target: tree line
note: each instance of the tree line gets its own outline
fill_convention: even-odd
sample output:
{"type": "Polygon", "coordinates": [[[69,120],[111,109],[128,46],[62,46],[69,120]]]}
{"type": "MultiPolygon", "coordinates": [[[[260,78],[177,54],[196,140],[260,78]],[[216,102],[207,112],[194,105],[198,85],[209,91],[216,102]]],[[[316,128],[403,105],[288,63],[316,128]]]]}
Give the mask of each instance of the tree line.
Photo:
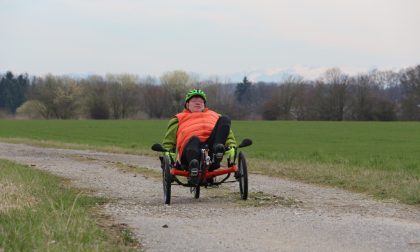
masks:
{"type": "Polygon", "coordinates": [[[27,74],[15,75],[11,71],[0,75],[0,117],[9,117],[40,119],[132,119],[169,118],[183,109],[185,92],[193,87],[203,89],[207,94],[209,107],[234,119],[292,120],[371,121],[420,120],[420,65],[397,71],[379,71],[375,70],[353,76],[346,75],[338,68],[329,69],[317,80],[306,80],[298,76],[290,76],[277,83],[258,82],[253,84],[245,76],[241,83],[222,82],[216,77],[206,80],[199,80],[197,76],[181,71],[168,72],[157,78],[150,77],[140,78],[136,75],[124,74],[100,76],[95,75],[84,78],[48,75],[41,77],[31,77],[27,74]]]}

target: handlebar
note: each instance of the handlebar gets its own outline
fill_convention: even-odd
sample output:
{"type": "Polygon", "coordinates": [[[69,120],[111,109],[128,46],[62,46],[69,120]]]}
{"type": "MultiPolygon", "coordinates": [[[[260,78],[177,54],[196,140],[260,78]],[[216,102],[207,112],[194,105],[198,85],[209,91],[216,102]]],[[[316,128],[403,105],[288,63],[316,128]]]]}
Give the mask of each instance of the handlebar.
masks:
{"type": "MultiPolygon", "coordinates": [[[[164,148],[161,144],[156,143],[151,146],[151,148],[153,151],[162,152],[168,152],[168,150],[164,148]]],[[[252,145],[252,143],[253,143],[251,139],[246,138],[242,140],[241,144],[238,145],[238,148],[243,148],[252,145]]],[[[228,150],[229,148],[230,147],[225,147],[225,150],[228,150]]],[[[207,149],[208,149],[208,147],[207,145],[203,146],[207,149]]]]}

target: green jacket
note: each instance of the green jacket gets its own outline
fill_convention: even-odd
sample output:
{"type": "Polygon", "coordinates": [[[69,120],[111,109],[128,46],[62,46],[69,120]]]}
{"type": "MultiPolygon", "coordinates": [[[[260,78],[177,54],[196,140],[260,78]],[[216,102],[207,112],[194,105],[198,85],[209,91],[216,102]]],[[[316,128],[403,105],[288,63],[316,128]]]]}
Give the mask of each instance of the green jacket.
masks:
{"type": "MultiPolygon", "coordinates": [[[[163,140],[162,144],[165,149],[175,152],[176,148],[176,135],[178,128],[178,119],[179,118],[175,117],[169,120],[167,131],[163,140]]],[[[235,138],[232,130],[230,130],[225,146],[237,146],[235,138]]]]}

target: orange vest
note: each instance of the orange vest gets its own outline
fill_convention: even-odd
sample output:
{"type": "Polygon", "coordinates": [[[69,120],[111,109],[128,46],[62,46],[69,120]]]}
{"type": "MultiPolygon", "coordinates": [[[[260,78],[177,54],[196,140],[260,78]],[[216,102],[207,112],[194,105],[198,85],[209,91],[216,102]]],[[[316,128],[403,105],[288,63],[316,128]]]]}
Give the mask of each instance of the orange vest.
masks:
{"type": "Polygon", "coordinates": [[[186,109],[176,115],[178,119],[178,129],[176,134],[177,140],[176,147],[177,145],[179,157],[181,157],[184,148],[187,142],[191,137],[195,135],[199,138],[201,142],[205,142],[209,137],[216,123],[219,118],[219,114],[207,108],[202,112],[195,112],[193,113],[186,109]]]}

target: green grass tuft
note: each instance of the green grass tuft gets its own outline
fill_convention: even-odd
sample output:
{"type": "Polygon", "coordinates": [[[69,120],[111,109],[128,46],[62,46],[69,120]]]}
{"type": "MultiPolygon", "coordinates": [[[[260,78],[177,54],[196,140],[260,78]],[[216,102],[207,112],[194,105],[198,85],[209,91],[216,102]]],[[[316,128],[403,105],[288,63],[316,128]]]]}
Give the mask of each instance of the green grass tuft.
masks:
{"type": "Polygon", "coordinates": [[[21,185],[25,188],[23,192],[36,198],[36,202],[30,206],[8,208],[0,213],[0,247],[6,251],[124,251],[131,250],[131,247],[123,245],[120,238],[110,236],[107,231],[98,227],[92,211],[98,205],[105,203],[105,199],[85,195],[81,192],[65,187],[61,179],[41,171],[34,170],[26,166],[18,165],[8,161],[0,160],[0,182],[11,181],[17,185],[21,185]]]}

